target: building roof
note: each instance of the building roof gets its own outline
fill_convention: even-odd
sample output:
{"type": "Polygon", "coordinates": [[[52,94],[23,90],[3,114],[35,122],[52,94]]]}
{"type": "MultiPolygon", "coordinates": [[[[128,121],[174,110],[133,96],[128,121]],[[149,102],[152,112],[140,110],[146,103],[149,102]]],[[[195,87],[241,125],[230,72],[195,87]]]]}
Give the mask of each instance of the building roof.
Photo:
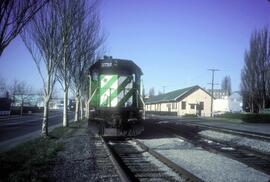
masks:
{"type": "MultiPolygon", "coordinates": [[[[181,89],[180,89],[160,95],[152,97],[151,97],[144,103],[148,104],[161,103],[168,102],[172,102],[181,100],[195,91],[199,89],[203,89],[197,85],[195,86],[189,87],[181,89]]],[[[205,92],[211,96],[208,92],[204,90],[205,92]]]]}

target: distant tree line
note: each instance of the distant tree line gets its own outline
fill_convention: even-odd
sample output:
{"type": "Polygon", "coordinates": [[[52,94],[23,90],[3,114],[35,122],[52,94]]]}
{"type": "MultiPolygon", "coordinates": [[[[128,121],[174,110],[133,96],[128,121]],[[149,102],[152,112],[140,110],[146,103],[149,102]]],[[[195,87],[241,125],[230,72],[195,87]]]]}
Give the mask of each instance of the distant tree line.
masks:
{"type": "Polygon", "coordinates": [[[270,108],[270,34],[269,30],[265,26],[265,28],[258,30],[254,31],[251,36],[250,41],[249,49],[245,50],[244,61],[244,66],[241,72],[241,91],[243,99],[243,109],[246,111],[256,113],[261,111],[266,108],[270,108]]]}
{"type": "Polygon", "coordinates": [[[10,103],[12,107],[8,106],[11,112],[13,112],[14,107],[19,107],[20,111],[15,113],[22,115],[23,115],[25,108],[25,106],[30,107],[37,107],[38,103],[42,100],[42,93],[39,91],[35,90],[29,85],[26,82],[18,80],[15,79],[12,83],[8,84],[0,75],[0,93],[1,93],[0,97],[7,99],[8,103],[10,103]],[[33,95],[35,98],[35,100],[33,100],[33,95]],[[32,105],[35,104],[37,105],[32,105]]]}

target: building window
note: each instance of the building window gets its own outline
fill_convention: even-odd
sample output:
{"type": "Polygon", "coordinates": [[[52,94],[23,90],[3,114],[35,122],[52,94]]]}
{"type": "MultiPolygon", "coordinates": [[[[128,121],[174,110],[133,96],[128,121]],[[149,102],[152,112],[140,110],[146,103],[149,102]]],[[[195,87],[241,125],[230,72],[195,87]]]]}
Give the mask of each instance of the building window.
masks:
{"type": "Polygon", "coordinates": [[[195,104],[190,104],[190,109],[195,109],[195,104]]]}
{"type": "Polygon", "coordinates": [[[200,102],[200,109],[203,110],[204,110],[204,102],[200,102]]]}
{"type": "Polygon", "coordinates": [[[181,102],[182,106],[182,110],[185,110],[186,108],[186,102],[184,101],[181,102]]]}

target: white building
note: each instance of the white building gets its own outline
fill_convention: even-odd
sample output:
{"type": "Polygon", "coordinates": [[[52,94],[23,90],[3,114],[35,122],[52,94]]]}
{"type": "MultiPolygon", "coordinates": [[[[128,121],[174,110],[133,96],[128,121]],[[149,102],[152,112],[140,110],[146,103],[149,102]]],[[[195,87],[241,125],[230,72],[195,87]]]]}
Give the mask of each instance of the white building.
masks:
{"type": "MultiPolygon", "coordinates": [[[[213,103],[213,110],[214,114],[222,114],[226,112],[242,112],[242,98],[239,92],[233,92],[229,97],[227,93],[221,90],[220,89],[220,93],[215,95],[219,97],[217,99],[216,97],[213,103]]],[[[216,93],[219,93],[217,92],[219,91],[215,90],[216,93]]]]}
{"type": "Polygon", "coordinates": [[[52,98],[49,103],[49,109],[57,110],[65,108],[64,107],[64,102],[63,98],[52,98]]]}
{"type": "Polygon", "coordinates": [[[229,97],[228,101],[229,109],[230,112],[241,112],[243,111],[242,107],[243,105],[243,101],[242,97],[239,92],[233,92],[229,97]]]}
{"type": "MultiPolygon", "coordinates": [[[[229,94],[228,95],[228,91],[221,89],[213,89],[213,97],[216,99],[226,99],[227,98],[229,94]]],[[[210,89],[208,89],[208,91],[211,95],[212,90],[210,89]]]]}
{"type": "Polygon", "coordinates": [[[145,110],[148,111],[159,113],[168,113],[168,114],[172,113],[176,115],[181,116],[188,114],[192,114],[200,116],[210,116],[211,114],[211,95],[206,91],[200,87],[198,86],[194,86],[186,88],[177,90],[164,94],[152,97],[145,101],[146,107],[145,105],[145,110]]]}
{"type": "Polygon", "coordinates": [[[225,99],[214,99],[213,104],[213,110],[214,114],[222,114],[226,112],[229,112],[229,106],[228,97],[225,99]]]}

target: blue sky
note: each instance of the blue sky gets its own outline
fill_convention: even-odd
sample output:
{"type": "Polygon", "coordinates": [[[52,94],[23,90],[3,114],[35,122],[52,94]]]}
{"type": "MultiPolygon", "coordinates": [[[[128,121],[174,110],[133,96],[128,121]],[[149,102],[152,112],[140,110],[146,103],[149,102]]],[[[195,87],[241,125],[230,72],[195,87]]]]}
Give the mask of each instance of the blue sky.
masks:
{"type": "MultiPolygon", "coordinates": [[[[243,66],[243,59],[244,51],[248,48],[250,35],[254,30],[265,26],[269,26],[270,20],[270,3],[266,0],[165,0],[104,0],[100,7],[101,11],[102,28],[107,36],[105,46],[107,53],[115,58],[131,59],[141,67],[144,73],[143,81],[147,92],[152,86],[157,91],[162,90],[162,86],[166,86],[166,91],[168,91],[193,85],[199,85],[206,88],[210,88],[211,73],[206,69],[211,68],[217,68],[222,71],[216,72],[216,82],[221,84],[221,79],[226,75],[230,75],[232,80],[232,86],[233,90],[238,90],[240,82],[240,73],[243,66]]],[[[41,81],[31,57],[19,37],[8,46],[0,60],[0,75],[10,82],[16,78],[27,82],[37,89],[42,87],[41,81]]],[[[220,88],[219,84],[216,88],[220,88]]]]}

